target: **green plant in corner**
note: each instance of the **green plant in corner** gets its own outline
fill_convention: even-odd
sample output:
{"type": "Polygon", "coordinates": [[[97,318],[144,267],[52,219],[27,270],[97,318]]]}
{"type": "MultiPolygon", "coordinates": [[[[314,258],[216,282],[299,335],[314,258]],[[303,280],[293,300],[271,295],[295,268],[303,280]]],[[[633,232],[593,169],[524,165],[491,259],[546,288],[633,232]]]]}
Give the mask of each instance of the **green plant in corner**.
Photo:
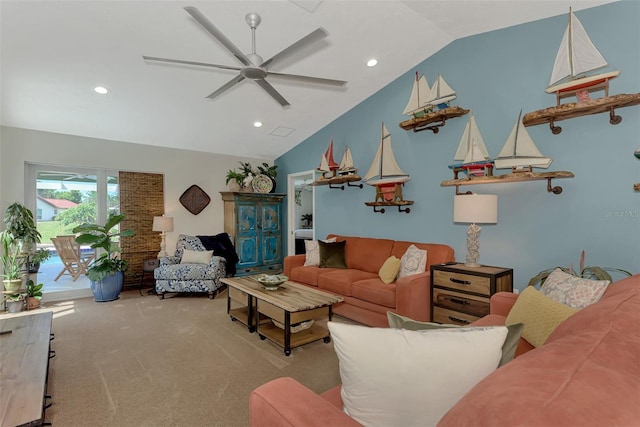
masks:
{"type": "Polygon", "coordinates": [[[278,166],[276,165],[269,166],[269,164],[263,161],[262,165],[258,165],[257,168],[259,174],[263,174],[268,176],[271,178],[276,178],[277,176],[277,170],[276,170],[278,166]]]}
{"type": "Polygon", "coordinates": [[[24,274],[23,268],[25,263],[26,256],[22,249],[22,242],[15,239],[11,233],[7,230],[3,230],[0,234],[0,242],[2,246],[2,253],[0,256],[0,264],[2,267],[2,276],[4,281],[13,281],[20,280],[24,274]]]}
{"type": "Polygon", "coordinates": [[[30,298],[34,298],[39,300],[43,297],[42,289],[44,285],[40,283],[36,285],[34,281],[30,279],[27,282],[27,296],[30,298]]]}
{"type": "Polygon", "coordinates": [[[541,271],[537,275],[530,279],[527,286],[534,286],[539,283],[541,287],[548,277],[557,267],[566,273],[582,278],[600,280],[607,280],[612,281],[612,278],[609,272],[616,272],[626,276],[631,276],[632,274],[628,271],[616,268],[592,266],[585,266],[585,251],[583,250],[581,254],[579,271],[573,269],[572,264],[568,268],[560,266],[541,271]]]}
{"type": "Polygon", "coordinates": [[[229,170],[226,176],[226,180],[225,184],[229,185],[229,182],[234,181],[242,188],[244,184],[244,179],[247,177],[242,173],[238,172],[234,170],[229,170]]]}
{"type": "Polygon", "coordinates": [[[122,237],[127,237],[135,235],[134,230],[127,230],[119,232],[113,229],[125,218],[125,214],[110,214],[104,226],[96,224],[85,223],[78,226],[73,229],[73,233],[80,233],[76,238],[76,242],[81,245],[87,244],[94,249],[103,249],[104,251],[101,255],[92,261],[87,271],[87,277],[94,282],[98,282],[107,277],[119,272],[124,272],[127,268],[128,262],[117,257],[121,251],[120,247],[114,239],[119,236],[122,237]]]}

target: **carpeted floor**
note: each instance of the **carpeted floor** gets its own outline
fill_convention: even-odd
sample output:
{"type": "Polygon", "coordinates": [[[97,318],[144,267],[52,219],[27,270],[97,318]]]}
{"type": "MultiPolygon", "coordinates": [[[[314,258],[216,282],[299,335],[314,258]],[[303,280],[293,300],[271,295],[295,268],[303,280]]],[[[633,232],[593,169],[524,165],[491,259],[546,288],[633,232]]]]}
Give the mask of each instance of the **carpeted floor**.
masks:
{"type": "Polygon", "coordinates": [[[54,427],[83,426],[248,426],[248,395],[254,388],[274,378],[290,375],[316,392],[323,392],[339,383],[338,362],[332,344],[319,341],[293,349],[291,356],[284,356],[282,349],[267,340],[262,341],[238,322],[232,322],[226,313],[226,291],[211,300],[204,296],[169,296],[161,301],[155,296],[140,296],[137,291],[125,291],[118,301],[97,304],[92,298],[48,303],[45,308],[54,311],[52,348],[57,356],[51,360],[49,390],[55,404],[46,411],[46,421],[52,422],[54,427]]]}

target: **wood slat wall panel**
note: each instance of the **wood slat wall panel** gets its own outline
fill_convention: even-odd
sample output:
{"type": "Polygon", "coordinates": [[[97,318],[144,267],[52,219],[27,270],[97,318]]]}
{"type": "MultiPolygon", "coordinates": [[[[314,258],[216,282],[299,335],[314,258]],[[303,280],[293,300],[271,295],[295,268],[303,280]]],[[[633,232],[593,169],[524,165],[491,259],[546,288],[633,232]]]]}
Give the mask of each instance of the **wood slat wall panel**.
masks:
{"type": "Polygon", "coordinates": [[[164,176],[160,174],[132,172],[119,172],[120,198],[120,211],[127,215],[121,224],[121,229],[133,229],[137,233],[132,237],[124,238],[121,243],[122,253],[122,258],[130,263],[125,277],[125,285],[138,285],[144,259],[156,258],[160,248],[161,237],[160,233],[152,231],[153,217],[164,215],[164,176]]]}

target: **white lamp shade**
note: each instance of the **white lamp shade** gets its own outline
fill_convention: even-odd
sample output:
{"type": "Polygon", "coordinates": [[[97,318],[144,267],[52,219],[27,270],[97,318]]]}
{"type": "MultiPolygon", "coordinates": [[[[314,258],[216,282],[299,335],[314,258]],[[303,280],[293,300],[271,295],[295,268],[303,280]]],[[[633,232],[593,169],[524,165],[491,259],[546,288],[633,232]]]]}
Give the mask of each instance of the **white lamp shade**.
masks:
{"type": "Polygon", "coordinates": [[[171,217],[159,216],[155,216],[153,219],[152,231],[161,232],[169,232],[173,231],[173,218],[171,217]]]}
{"type": "Polygon", "coordinates": [[[466,194],[464,195],[457,195],[454,197],[453,222],[470,223],[483,223],[492,224],[497,223],[498,215],[498,199],[497,195],[466,194]]]}

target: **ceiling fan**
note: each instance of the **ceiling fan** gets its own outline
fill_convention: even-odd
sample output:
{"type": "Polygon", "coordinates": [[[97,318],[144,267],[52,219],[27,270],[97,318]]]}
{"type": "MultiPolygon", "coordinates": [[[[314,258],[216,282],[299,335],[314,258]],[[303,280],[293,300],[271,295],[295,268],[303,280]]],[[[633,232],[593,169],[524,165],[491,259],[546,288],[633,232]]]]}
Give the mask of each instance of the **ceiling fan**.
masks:
{"type": "Polygon", "coordinates": [[[221,87],[210,94],[206,98],[214,99],[245,79],[253,80],[283,107],[290,106],[289,102],[267,81],[267,77],[271,76],[303,82],[328,85],[341,87],[346,85],[346,81],[283,73],[269,71],[268,68],[284,60],[294,52],[326,37],[328,33],[322,28],[317,29],[281,51],[266,61],[256,53],[255,44],[255,31],[261,21],[261,17],[256,13],[250,13],[245,16],[245,20],[252,30],[252,52],[246,55],[235,46],[220,30],[195,7],[184,7],[184,10],[188,13],[207,31],[223,45],[243,66],[231,66],[156,57],[142,56],[146,60],[200,66],[239,71],[239,74],[221,87]]]}

